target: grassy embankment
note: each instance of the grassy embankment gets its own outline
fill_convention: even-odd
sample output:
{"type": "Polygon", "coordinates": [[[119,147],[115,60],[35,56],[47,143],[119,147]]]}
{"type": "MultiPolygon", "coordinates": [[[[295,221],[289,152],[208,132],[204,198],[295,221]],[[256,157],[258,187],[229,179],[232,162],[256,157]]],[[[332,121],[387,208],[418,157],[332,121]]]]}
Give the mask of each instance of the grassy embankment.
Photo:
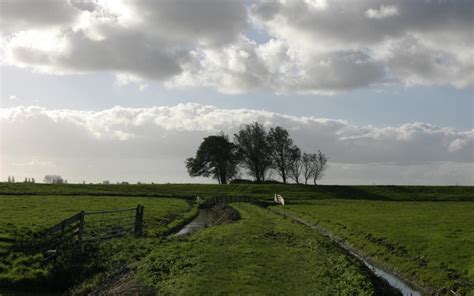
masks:
{"type": "MultiPolygon", "coordinates": [[[[133,207],[139,204],[145,205],[145,213],[144,222],[147,226],[146,231],[147,237],[158,237],[181,220],[188,218],[193,214],[195,210],[190,210],[189,205],[185,200],[179,199],[139,197],[108,197],[74,196],[0,196],[0,287],[10,287],[34,289],[40,287],[47,289],[64,288],[72,278],[67,278],[66,274],[81,268],[92,273],[100,271],[105,269],[104,262],[73,262],[82,266],[76,266],[69,271],[67,266],[55,266],[43,263],[43,255],[16,249],[15,242],[21,240],[29,240],[49,227],[82,210],[91,211],[133,207]],[[57,283],[58,276],[66,283],[57,283]],[[56,269],[61,267],[61,271],[56,269]]],[[[100,250],[93,250],[96,257],[101,254],[100,250]]],[[[103,254],[103,260],[109,254],[103,254]]],[[[128,240],[126,239],[116,239],[115,241],[128,240]]],[[[75,274],[68,274],[73,277],[75,274]]]]}
{"type": "Polygon", "coordinates": [[[381,201],[345,200],[325,200],[323,201],[311,201],[304,204],[289,205],[284,209],[310,222],[317,223],[338,236],[379,264],[392,270],[429,291],[436,294],[447,294],[452,290],[461,295],[466,295],[474,292],[474,202],[403,202],[381,201]]]}
{"type": "Polygon", "coordinates": [[[158,293],[166,295],[305,295],[316,293],[326,295],[336,294],[343,295],[373,295],[374,287],[367,273],[363,272],[358,264],[344,255],[336,245],[308,228],[277,216],[268,211],[249,204],[240,203],[233,206],[240,212],[242,219],[234,223],[207,228],[187,237],[176,237],[155,246],[145,258],[134,265],[135,273],[131,276],[126,276],[110,286],[104,285],[101,290],[120,292],[120,289],[147,291],[151,294],[158,293]]]}

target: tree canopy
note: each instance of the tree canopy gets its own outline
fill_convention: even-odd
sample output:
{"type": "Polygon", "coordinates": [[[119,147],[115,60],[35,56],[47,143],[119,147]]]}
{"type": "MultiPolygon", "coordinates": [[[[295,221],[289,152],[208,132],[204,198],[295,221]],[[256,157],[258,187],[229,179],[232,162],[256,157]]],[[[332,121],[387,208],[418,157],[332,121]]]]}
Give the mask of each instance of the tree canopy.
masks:
{"type": "Polygon", "coordinates": [[[289,136],[289,132],[285,129],[281,127],[277,126],[276,128],[271,128],[268,137],[268,142],[270,146],[271,155],[273,166],[278,172],[282,179],[283,183],[287,183],[287,179],[293,164],[295,163],[300,156],[300,150],[294,143],[293,145],[293,140],[289,136]]]}
{"type": "Polygon", "coordinates": [[[257,122],[245,125],[238,133],[234,135],[235,142],[238,147],[239,154],[242,165],[248,169],[250,175],[254,177],[257,183],[264,182],[265,180],[266,174],[273,164],[271,156],[271,147],[268,141],[268,135],[263,125],[257,122]]]}
{"type": "Polygon", "coordinates": [[[236,145],[230,142],[225,134],[223,134],[206,137],[200,145],[195,157],[188,158],[186,161],[186,167],[190,176],[195,177],[200,176],[207,177],[211,176],[212,178],[217,179],[220,184],[225,184],[237,174],[237,149],[236,145]]]}

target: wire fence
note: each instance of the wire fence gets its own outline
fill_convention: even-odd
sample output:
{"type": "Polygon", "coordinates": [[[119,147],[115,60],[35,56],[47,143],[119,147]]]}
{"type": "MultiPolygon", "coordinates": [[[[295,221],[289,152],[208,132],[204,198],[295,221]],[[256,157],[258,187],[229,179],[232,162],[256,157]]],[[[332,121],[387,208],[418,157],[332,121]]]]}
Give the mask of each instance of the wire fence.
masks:
{"type": "Polygon", "coordinates": [[[46,232],[45,238],[39,246],[48,256],[46,257],[54,256],[58,250],[67,245],[73,245],[96,244],[108,239],[129,235],[142,236],[144,227],[143,219],[144,211],[144,206],[138,205],[132,208],[103,211],[98,211],[88,212],[82,211],[64,220],[50,228],[46,232]]]}

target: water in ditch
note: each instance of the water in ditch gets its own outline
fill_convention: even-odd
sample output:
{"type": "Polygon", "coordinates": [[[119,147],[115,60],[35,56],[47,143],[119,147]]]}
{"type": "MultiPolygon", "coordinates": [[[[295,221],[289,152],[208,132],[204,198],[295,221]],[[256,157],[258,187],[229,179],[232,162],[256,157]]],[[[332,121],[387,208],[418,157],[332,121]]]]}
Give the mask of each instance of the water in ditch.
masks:
{"type": "Polygon", "coordinates": [[[343,245],[340,244],[343,248],[347,250],[350,254],[357,258],[361,261],[377,276],[385,280],[393,287],[397,289],[405,296],[422,296],[419,292],[415,290],[410,287],[400,279],[394,275],[374,266],[371,264],[361,256],[347,248],[343,245]]]}
{"type": "Polygon", "coordinates": [[[205,228],[211,225],[213,221],[213,216],[210,209],[205,208],[203,209],[199,209],[198,215],[189,223],[187,224],[181,229],[176,233],[171,236],[181,236],[190,234],[195,232],[203,228],[205,228]]]}

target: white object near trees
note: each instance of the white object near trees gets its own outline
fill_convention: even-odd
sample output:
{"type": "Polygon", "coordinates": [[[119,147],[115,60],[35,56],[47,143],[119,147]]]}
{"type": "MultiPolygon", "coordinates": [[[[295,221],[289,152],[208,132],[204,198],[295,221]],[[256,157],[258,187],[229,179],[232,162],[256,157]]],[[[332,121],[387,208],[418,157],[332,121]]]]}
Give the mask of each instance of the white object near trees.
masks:
{"type": "Polygon", "coordinates": [[[275,203],[285,205],[285,202],[283,197],[279,194],[274,194],[274,201],[275,203]]]}

